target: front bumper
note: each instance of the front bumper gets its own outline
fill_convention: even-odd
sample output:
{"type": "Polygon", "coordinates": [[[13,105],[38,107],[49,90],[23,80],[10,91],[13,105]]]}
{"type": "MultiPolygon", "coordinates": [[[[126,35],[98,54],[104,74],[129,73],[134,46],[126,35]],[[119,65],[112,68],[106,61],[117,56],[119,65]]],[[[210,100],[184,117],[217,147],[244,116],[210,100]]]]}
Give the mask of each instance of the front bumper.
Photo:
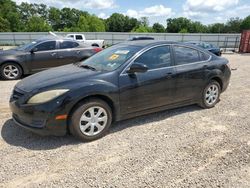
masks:
{"type": "Polygon", "coordinates": [[[15,123],[20,126],[31,131],[40,135],[46,136],[47,135],[62,136],[66,134],[67,132],[67,120],[57,120],[54,118],[58,115],[65,114],[64,110],[61,109],[60,105],[55,105],[50,103],[46,104],[38,105],[21,105],[17,102],[19,101],[11,100],[9,104],[12,112],[12,116],[15,123]]]}

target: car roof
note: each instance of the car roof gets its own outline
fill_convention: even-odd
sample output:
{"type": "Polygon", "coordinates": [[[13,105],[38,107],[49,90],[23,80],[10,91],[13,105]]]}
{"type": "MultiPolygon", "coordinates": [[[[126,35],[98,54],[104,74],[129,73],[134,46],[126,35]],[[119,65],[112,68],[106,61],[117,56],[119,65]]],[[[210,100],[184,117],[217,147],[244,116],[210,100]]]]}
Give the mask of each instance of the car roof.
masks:
{"type": "Polygon", "coordinates": [[[119,44],[119,45],[123,45],[134,46],[141,47],[141,48],[154,46],[159,45],[167,45],[176,44],[183,45],[187,46],[194,47],[194,45],[188,43],[180,42],[171,41],[163,40],[137,40],[135,41],[128,41],[120,43],[119,44]]]}
{"type": "MultiPolygon", "coordinates": [[[[61,36],[47,36],[40,38],[35,41],[38,42],[47,41],[54,40],[61,40],[72,41],[74,40],[70,38],[66,38],[61,36]]],[[[76,42],[75,40],[74,42],[76,42]]]]}

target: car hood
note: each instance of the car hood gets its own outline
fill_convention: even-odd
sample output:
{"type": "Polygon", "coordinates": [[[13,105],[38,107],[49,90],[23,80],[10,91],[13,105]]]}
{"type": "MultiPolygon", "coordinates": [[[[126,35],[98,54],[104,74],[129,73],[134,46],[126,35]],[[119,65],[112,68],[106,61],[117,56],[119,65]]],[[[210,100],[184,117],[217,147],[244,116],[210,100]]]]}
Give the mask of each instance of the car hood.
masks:
{"type": "Polygon", "coordinates": [[[102,73],[100,72],[82,68],[74,64],[69,64],[71,65],[62,66],[54,68],[44,71],[41,72],[28,77],[17,83],[16,87],[26,92],[30,92],[36,90],[41,90],[45,88],[51,88],[59,86],[64,87],[69,87],[76,83],[79,79],[81,83],[90,79],[94,76],[102,73]]]}
{"type": "Polygon", "coordinates": [[[12,49],[10,50],[1,50],[0,52],[0,56],[9,55],[14,55],[26,53],[24,51],[12,49]]]}

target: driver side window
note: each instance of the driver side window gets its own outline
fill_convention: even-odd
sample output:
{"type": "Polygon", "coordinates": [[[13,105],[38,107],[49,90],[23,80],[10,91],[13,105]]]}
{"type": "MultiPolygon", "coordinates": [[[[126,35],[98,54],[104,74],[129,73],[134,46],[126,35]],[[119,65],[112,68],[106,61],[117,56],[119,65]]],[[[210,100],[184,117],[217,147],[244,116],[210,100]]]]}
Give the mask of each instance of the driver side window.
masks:
{"type": "Polygon", "coordinates": [[[149,50],[145,52],[134,61],[137,63],[141,63],[147,66],[149,70],[150,69],[155,69],[160,68],[167,67],[171,66],[171,59],[170,46],[159,46],[161,47],[156,47],[149,50]]]}
{"type": "Polygon", "coordinates": [[[40,44],[39,44],[34,48],[37,48],[37,51],[46,51],[55,50],[56,46],[56,41],[47,41],[49,42],[44,42],[40,44]]]}

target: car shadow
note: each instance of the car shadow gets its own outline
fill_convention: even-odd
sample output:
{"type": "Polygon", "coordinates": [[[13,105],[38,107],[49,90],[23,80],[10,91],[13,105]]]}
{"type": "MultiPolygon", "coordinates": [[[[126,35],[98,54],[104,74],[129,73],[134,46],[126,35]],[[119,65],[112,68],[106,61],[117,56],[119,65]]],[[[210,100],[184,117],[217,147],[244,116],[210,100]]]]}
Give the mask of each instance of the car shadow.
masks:
{"type": "MultiPolygon", "coordinates": [[[[35,134],[23,128],[18,126],[14,123],[12,119],[8,119],[4,124],[1,131],[1,135],[4,140],[9,144],[15,146],[21,147],[32,150],[49,150],[58,148],[62,146],[68,145],[72,145],[83,144],[81,142],[70,135],[62,136],[63,137],[49,136],[44,137],[35,134]]],[[[112,125],[108,134],[114,134],[125,129],[136,126],[142,126],[146,123],[150,123],[155,121],[159,121],[178,115],[194,111],[201,110],[201,108],[195,105],[184,107],[155,113],[138,117],[123,121],[117,122],[112,125]]]]}

